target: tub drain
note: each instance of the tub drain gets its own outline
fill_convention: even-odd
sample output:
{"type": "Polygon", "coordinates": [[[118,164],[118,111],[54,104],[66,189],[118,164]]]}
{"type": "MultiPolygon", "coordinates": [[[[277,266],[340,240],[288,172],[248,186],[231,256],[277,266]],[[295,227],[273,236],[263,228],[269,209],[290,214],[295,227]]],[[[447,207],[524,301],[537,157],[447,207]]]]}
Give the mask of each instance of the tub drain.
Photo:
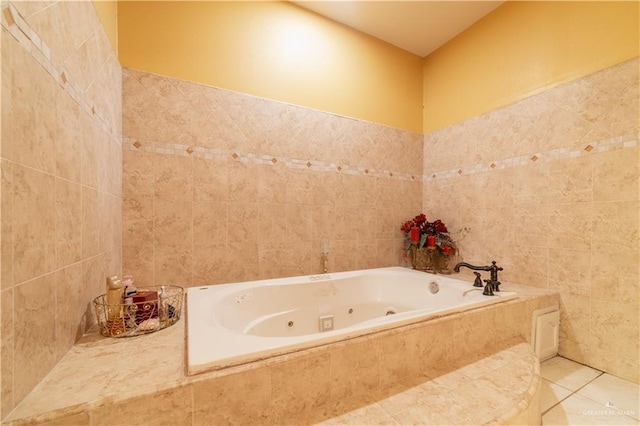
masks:
{"type": "Polygon", "coordinates": [[[288,327],[290,328],[294,326],[294,322],[293,321],[289,321],[287,324],[288,327]]]}
{"type": "Polygon", "coordinates": [[[392,310],[388,310],[385,315],[387,316],[391,315],[396,314],[396,312],[392,310]]]}

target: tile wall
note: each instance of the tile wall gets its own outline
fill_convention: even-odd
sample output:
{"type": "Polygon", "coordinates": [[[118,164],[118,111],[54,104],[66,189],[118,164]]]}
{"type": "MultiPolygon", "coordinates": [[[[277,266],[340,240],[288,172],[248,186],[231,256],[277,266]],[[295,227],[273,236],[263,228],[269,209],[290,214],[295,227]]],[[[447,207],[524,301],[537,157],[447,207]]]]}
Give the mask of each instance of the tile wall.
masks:
{"type": "Polygon", "coordinates": [[[2,62],[1,229],[1,308],[2,418],[6,415],[47,373],[69,349],[93,319],[90,309],[91,300],[104,291],[105,275],[121,273],[121,215],[122,159],[121,136],[121,68],[99,21],[92,2],[2,2],[2,62]]]}
{"type": "Polygon", "coordinates": [[[138,283],[158,285],[168,283],[190,286],[308,274],[321,272],[321,248],[324,239],[329,243],[328,271],[342,271],[402,264],[403,234],[398,230],[402,221],[417,214],[421,208],[422,178],[422,135],[348,118],[126,68],[123,73],[123,264],[125,272],[133,274],[138,283]]]}
{"type": "Polygon", "coordinates": [[[639,62],[637,58],[518,102],[425,135],[424,158],[424,210],[428,216],[443,219],[460,243],[464,259],[472,263],[485,264],[494,259],[504,268],[503,279],[539,287],[559,290],[561,294],[560,355],[638,383],[639,325],[639,154],[638,150],[639,110],[639,62]]]}

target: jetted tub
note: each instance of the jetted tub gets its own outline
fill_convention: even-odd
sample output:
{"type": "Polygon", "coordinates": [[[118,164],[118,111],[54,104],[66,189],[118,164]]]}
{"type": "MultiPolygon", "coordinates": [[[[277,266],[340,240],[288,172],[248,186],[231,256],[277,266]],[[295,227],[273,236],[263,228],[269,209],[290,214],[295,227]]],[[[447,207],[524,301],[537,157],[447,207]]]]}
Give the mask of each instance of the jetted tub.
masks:
{"type": "Polygon", "coordinates": [[[482,288],[474,288],[471,283],[446,276],[430,274],[400,267],[385,268],[197,287],[187,289],[187,361],[189,374],[196,374],[351,338],[508,300],[517,297],[516,293],[502,291],[493,296],[482,296],[482,288]]]}

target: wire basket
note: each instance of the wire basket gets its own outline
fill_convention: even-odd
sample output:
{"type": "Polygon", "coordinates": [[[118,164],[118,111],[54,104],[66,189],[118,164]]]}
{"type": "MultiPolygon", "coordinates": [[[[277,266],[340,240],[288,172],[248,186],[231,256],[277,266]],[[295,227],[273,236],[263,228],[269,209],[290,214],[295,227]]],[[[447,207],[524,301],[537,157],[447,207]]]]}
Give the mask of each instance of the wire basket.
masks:
{"type": "Polygon", "coordinates": [[[183,288],[176,286],[139,287],[137,294],[130,296],[128,302],[116,305],[108,305],[106,293],[94,299],[93,303],[101,335],[107,337],[131,337],[151,333],[163,329],[172,325],[180,319],[182,306],[183,288]]]}

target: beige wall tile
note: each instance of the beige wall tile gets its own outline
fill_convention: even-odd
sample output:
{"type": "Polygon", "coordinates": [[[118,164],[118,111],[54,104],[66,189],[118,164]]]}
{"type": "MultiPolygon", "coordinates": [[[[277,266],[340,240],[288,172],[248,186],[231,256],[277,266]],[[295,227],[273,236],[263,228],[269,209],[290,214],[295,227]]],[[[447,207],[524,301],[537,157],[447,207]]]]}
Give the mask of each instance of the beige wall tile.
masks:
{"type": "Polygon", "coordinates": [[[85,322],[83,318],[87,309],[86,303],[85,290],[83,287],[82,263],[79,262],[58,271],[55,274],[55,295],[56,299],[55,308],[55,325],[57,352],[57,359],[61,358],[74,344],[83,335],[84,331],[85,322]]]}
{"type": "Polygon", "coordinates": [[[420,340],[421,333],[417,331],[410,331],[389,336],[381,340],[380,345],[380,386],[383,388],[399,382],[403,379],[416,377],[421,373],[421,364],[419,361],[421,349],[420,340]]]}
{"type": "Polygon", "coordinates": [[[584,250],[591,250],[592,235],[593,226],[591,220],[591,211],[592,205],[588,203],[573,203],[571,204],[552,204],[550,207],[549,225],[551,232],[549,236],[549,248],[584,250]]]}
{"type": "Polygon", "coordinates": [[[638,213],[640,208],[640,204],[636,201],[630,201],[628,202],[613,202],[593,203],[593,225],[592,249],[597,252],[606,251],[614,251],[622,249],[638,253],[639,230],[640,224],[638,220],[638,213]]]}
{"type": "Polygon", "coordinates": [[[72,53],[75,47],[80,45],[82,41],[86,39],[94,28],[99,25],[97,21],[97,17],[95,10],[91,10],[91,5],[83,4],[55,4],[54,7],[43,8],[41,12],[30,15],[27,19],[28,24],[39,34],[41,39],[51,48],[52,61],[54,65],[58,66],[72,53]],[[63,31],[61,25],[66,22],[76,21],[79,16],[86,18],[70,31],[63,31]]]}
{"type": "Polygon", "coordinates": [[[90,326],[96,322],[92,302],[98,296],[106,292],[106,276],[118,275],[119,271],[107,269],[106,258],[102,255],[98,255],[82,261],[82,282],[81,287],[83,296],[82,303],[84,307],[83,316],[79,322],[86,327],[83,331],[87,331],[90,326]]]}
{"type": "MultiPolygon", "coordinates": [[[[224,202],[214,202],[194,201],[193,206],[193,243],[194,247],[202,247],[212,245],[225,244],[229,241],[228,236],[229,227],[230,223],[228,209],[229,211],[228,203],[224,202]]],[[[252,231],[262,234],[264,228],[257,226],[252,231]]]]}
{"type": "Polygon", "coordinates": [[[638,129],[638,114],[639,110],[637,93],[630,89],[636,87],[638,83],[638,69],[636,60],[631,60],[588,76],[584,80],[585,89],[584,97],[578,100],[586,119],[596,121],[609,135],[614,136],[628,133],[632,133],[638,129]]]}
{"type": "Polygon", "coordinates": [[[617,353],[624,358],[630,358],[637,357],[640,339],[638,325],[640,322],[640,313],[636,307],[614,302],[603,301],[596,299],[592,299],[589,336],[591,346],[617,353]]]}
{"type": "Polygon", "coordinates": [[[123,191],[123,153],[121,144],[118,138],[109,140],[109,151],[110,153],[108,165],[108,171],[109,187],[107,192],[120,198],[122,197],[123,191]]]}
{"type": "Polygon", "coordinates": [[[590,297],[591,293],[589,284],[591,281],[591,259],[590,252],[564,249],[549,249],[549,288],[557,290],[563,293],[579,295],[590,297]]]}
{"type": "Polygon", "coordinates": [[[153,203],[154,219],[153,229],[154,233],[153,244],[158,248],[175,247],[190,248],[192,244],[193,233],[192,216],[192,202],[187,202],[179,203],[171,200],[167,200],[159,198],[155,198],[153,203]]]}
{"type": "Polygon", "coordinates": [[[560,341],[567,340],[584,345],[589,345],[589,326],[591,319],[591,302],[590,297],[561,293],[560,314],[560,341]]]}
{"type": "Polygon", "coordinates": [[[141,195],[133,195],[123,198],[122,237],[125,245],[141,247],[152,242],[154,233],[154,201],[153,197],[141,195]]]}
{"type": "Polygon", "coordinates": [[[191,194],[193,182],[193,175],[192,158],[172,155],[164,155],[158,154],[154,156],[155,196],[159,199],[169,201],[186,201],[191,199],[191,194]]]}
{"type": "Polygon", "coordinates": [[[584,156],[582,157],[562,159],[549,164],[549,197],[548,199],[550,203],[569,203],[588,202],[592,201],[592,189],[593,185],[592,176],[592,160],[591,156],[584,156]]]}
{"type": "MultiPolygon", "coordinates": [[[[156,246],[154,249],[154,285],[176,285],[184,287],[188,287],[192,285],[193,263],[193,253],[192,249],[185,246],[156,246]]],[[[130,271],[135,277],[138,273],[134,270],[130,271]]]]}
{"type": "Polygon", "coordinates": [[[84,259],[95,255],[99,253],[100,246],[98,201],[98,192],[91,188],[83,186],[82,189],[82,221],[81,225],[82,233],[82,258],[84,259]]]}
{"type": "MultiPolygon", "coordinates": [[[[259,253],[257,241],[244,241],[230,240],[227,247],[227,251],[226,264],[228,268],[227,274],[230,282],[242,281],[246,281],[258,276],[259,268],[259,253]]],[[[301,258],[306,253],[302,252],[297,256],[293,256],[293,260],[300,268],[304,263],[301,258]]],[[[302,272],[296,275],[303,275],[302,272]]]]}
{"type": "Polygon", "coordinates": [[[154,276],[154,247],[152,244],[139,246],[140,245],[128,245],[126,240],[125,240],[122,247],[122,258],[123,266],[122,268],[123,274],[133,275],[137,283],[148,286],[155,285],[154,276]]]}
{"type": "Polygon", "coordinates": [[[8,412],[14,408],[14,392],[13,383],[14,375],[15,343],[14,315],[14,289],[3,289],[0,297],[1,309],[0,314],[2,337],[0,344],[0,354],[1,370],[0,383],[1,395],[0,400],[2,404],[0,415],[4,418],[8,412]]]}
{"type": "Polygon", "coordinates": [[[594,351],[587,343],[579,343],[566,339],[561,339],[559,342],[559,350],[558,354],[563,357],[567,358],[586,365],[590,365],[596,368],[595,364],[590,361],[590,353],[594,351]]]}
{"type": "Polygon", "coordinates": [[[640,282],[639,271],[640,267],[637,254],[623,250],[618,250],[611,252],[597,252],[591,253],[591,277],[590,285],[591,297],[612,302],[617,302],[632,306],[637,306],[640,302],[640,282]]]}
{"type": "Polygon", "coordinates": [[[355,242],[348,240],[335,240],[330,242],[327,266],[327,270],[330,272],[334,271],[336,272],[354,270],[356,269],[356,262],[358,255],[355,242]]]}
{"type": "Polygon", "coordinates": [[[2,214],[0,224],[0,236],[1,288],[3,289],[12,286],[14,282],[13,271],[13,248],[14,244],[13,227],[13,164],[3,159],[0,162],[0,177],[1,193],[0,206],[2,214]]]}
{"type": "Polygon", "coordinates": [[[593,158],[593,172],[594,176],[593,195],[594,201],[637,201],[639,192],[638,180],[639,170],[639,156],[638,147],[630,149],[620,149],[599,154],[593,158]]]}
{"type": "MultiPolygon", "coordinates": [[[[487,208],[491,208],[507,206],[512,206],[514,203],[514,190],[513,169],[501,170],[493,171],[487,175],[484,189],[482,193],[486,199],[484,201],[487,208]]],[[[496,159],[495,154],[492,158],[496,159]]]]}
{"type": "MultiPolygon", "coordinates": [[[[94,127],[95,139],[97,142],[96,148],[97,160],[97,177],[98,175],[97,188],[99,192],[108,192],[110,188],[109,173],[109,163],[111,159],[110,140],[108,134],[98,127],[94,127]]],[[[94,116],[94,123],[97,120],[94,116]]]]}
{"type": "Polygon", "coordinates": [[[120,217],[122,210],[122,199],[118,197],[105,192],[98,193],[98,209],[99,213],[98,218],[99,246],[100,252],[111,252],[116,248],[120,248],[122,244],[122,221],[120,217]]]}
{"type": "Polygon", "coordinates": [[[485,247],[486,256],[492,260],[502,259],[502,263],[506,263],[511,252],[511,248],[516,243],[514,232],[514,222],[515,208],[511,206],[501,207],[502,208],[494,207],[496,208],[487,207],[486,212],[482,215],[485,221],[482,225],[484,233],[482,243],[485,247]]]}
{"type": "Polygon", "coordinates": [[[290,418],[299,416],[304,413],[327,404],[330,399],[330,354],[327,352],[289,361],[271,366],[272,399],[271,397],[272,421],[277,424],[287,423],[290,418]],[[291,376],[295,370],[295,376],[291,376]]]}
{"type": "Polygon", "coordinates": [[[259,168],[255,166],[237,161],[230,161],[228,166],[229,200],[231,201],[244,202],[253,202],[257,201],[258,188],[259,168]]]}
{"type": "Polygon", "coordinates": [[[515,240],[516,244],[527,246],[542,247],[548,247],[550,230],[549,225],[549,205],[522,205],[514,208],[514,215],[513,219],[515,240]]]}
{"type": "Polygon", "coordinates": [[[53,176],[25,167],[14,165],[13,176],[13,235],[14,277],[15,283],[19,283],[55,269],[55,181],[53,176]]]}
{"type": "Polygon", "coordinates": [[[545,288],[549,287],[551,276],[550,269],[552,266],[550,250],[546,247],[539,247],[523,245],[514,245],[510,255],[503,255],[497,258],[499,261],[498,265],[502,266],[505,270],[501,272],[499,276],[504,281],[511,281],[534,287],[545,288]],[[505,258],[512,262],[504,262],[505,258]]]}
{"type": "Polygon", "coordinates": [[[76,125],[81,126],[82,130],[81,163],[81,181],[83,185],[96,189],[98,188],[99,178],[99,142],[97,137],[98,132],[91,127],[90,119],[83,113],[76,125]]]}
{"type": "Polygon", "coordinates": [[[259,247],[263,247],[265,243],[277,241],[286,241],[286,236],[287,225],[286,218],[286,205],[273,203],[262,203],[258,202],[258,241],[259,247]]]}
{"type": "Polygon", "coordinates": [[[20,47],[16,46],[12,51],[10,76],[11,80],[11,104],[5,124],[6,128],[3,132],[2,149],[3,157],[48,173],[56,172],[54,143],[49,143],[54,139],[56,127],[55,121],[56,107],[55,85],[40,65],[20,47]]]}
{"type": "Polygon", "coordinates": [[[74,81],[83,92],[87,91],[99,74],[103,65],[111,53],[112,49],[108,41],[101,38],[103,31],[96,29],[64,60],[63,66],[70,80],[74,81]]]}
{"type": "Polygon", "coordinates": [[[14,357],[14,401],[19,401],[41,380],[57,361],[55,338],[56,316],[55,293],[55,274],[48,274],[22,284],[15,288],[14,303],[14,336],[15,342],[14,357]]]}
{"type": "Polygon", "coordinates": [[[422,373],[432,378],[431,374],[435,371],[433,368],[442,365],[437,361],[450,354],[453,349],[453,341],[450,337],[453,332],[453,322],[440,321],[428,324],[424,327],[422,327],[417,330],[419,338],[420,350],[420,354],[419,361],[422,373]]]}
{"type": "Polygon", "coordinates": [[[227,201],[229,198],[229,178],[228,174],[229,166],[227,160],[210,159],[200,158],[194,158],[193,171],[194,178],[193,195],[193,200],[204,201],[227,201]]]}
{"type": "Polygon", "coordinates": [[[205,381],[192,385],[193,391],[194,410],[193,425],[230,424],[269,424],[271,417],[272,380],[270,367],[262,367],[242,373],[242,380],[239,380],[237,375],[232,374],[213,381],[205,381]]]}
{"type": "Polygon", "coordinates": [[[56,175],[77,183],[81,183],[81,161],[83,140],[87,135],[83,133],[84,127],[77,124],[85,119],[77,103],[65,92],[58,90],[56,93],[56,130],[55,147],[56,175]]]}
{"type": "Polygon", "coordinates": [[[141,151],[135,151],[124,148],[123,153],[122,178],[123,182],[122,184],[123,196],[127,197],[135,195],[140,196],[154,196],[154,187],[155,181],[153,167],[153,160],[154,154],[141,151]]]}
{"type": "Polygon", "coordinates": [[[63,179],[57,178],[55,181],[55,196],[56,200],[55,219],[55,241],[56,267],[61,268],[71,264],[77,262],[81,259],[82,251],[82,190],[80,185],[63,179]]]}
{"type": "Polygon", "coordinates": [[[192,425],[192,401],[191,388],[186,386],[166,391],[160,392],[107,406],[93,410],[90,414],[92,425],[112,425],[116,424],[141,425],[155,424],[160,425],[192,425]]]}
{"type": "Polygon", "coordinates": [[[634,382],[638,383],[640,379],[640,367],[637,355],[630,357],[624,357],[615,349],[609,350],[598,347],[590,347],[589,354],[589,364],[595,368],[634,382]]]}
{"type": "Polygon", "coordinates": [[[236,242],[257,243],[258,235],[258,205],[253,202],[240,202],[232,202],[228,203],[228,237],[230,242],[236,242]]]}
{"type": "Polygon", "coordinates": [[[44,423],[44,425],[49,426],[90,426],[90,417],[89,413],[82,413],[80,414],[72,415],[63,417],[50,422],[44,423]]]}
{"type": "Polygon", "coordinates": [[[228,270],[228,251],[226,241],[220,241],[213,239],[205,245],[194,246],[193,275],[193,285],[198,286],[216,284],[230,282],[228,270]]]}
{"type": "Polygon", "coordinates": [[[545,163],[532,162],[528,165],[514,169],[514,202],[516,205],[537,204],[547,203],[549,199],[549,165],[545,163]]]}
{"type": "Polygon", "coordinates": [[[370,340],[359,343],[355,343],[338,349],[331,350],[331,396],[332,400],[337,400],[351,396],[365,395],[378,388],[380,381],[380,373],[379,369],[380,355],[376,341],[370,340]]]}

